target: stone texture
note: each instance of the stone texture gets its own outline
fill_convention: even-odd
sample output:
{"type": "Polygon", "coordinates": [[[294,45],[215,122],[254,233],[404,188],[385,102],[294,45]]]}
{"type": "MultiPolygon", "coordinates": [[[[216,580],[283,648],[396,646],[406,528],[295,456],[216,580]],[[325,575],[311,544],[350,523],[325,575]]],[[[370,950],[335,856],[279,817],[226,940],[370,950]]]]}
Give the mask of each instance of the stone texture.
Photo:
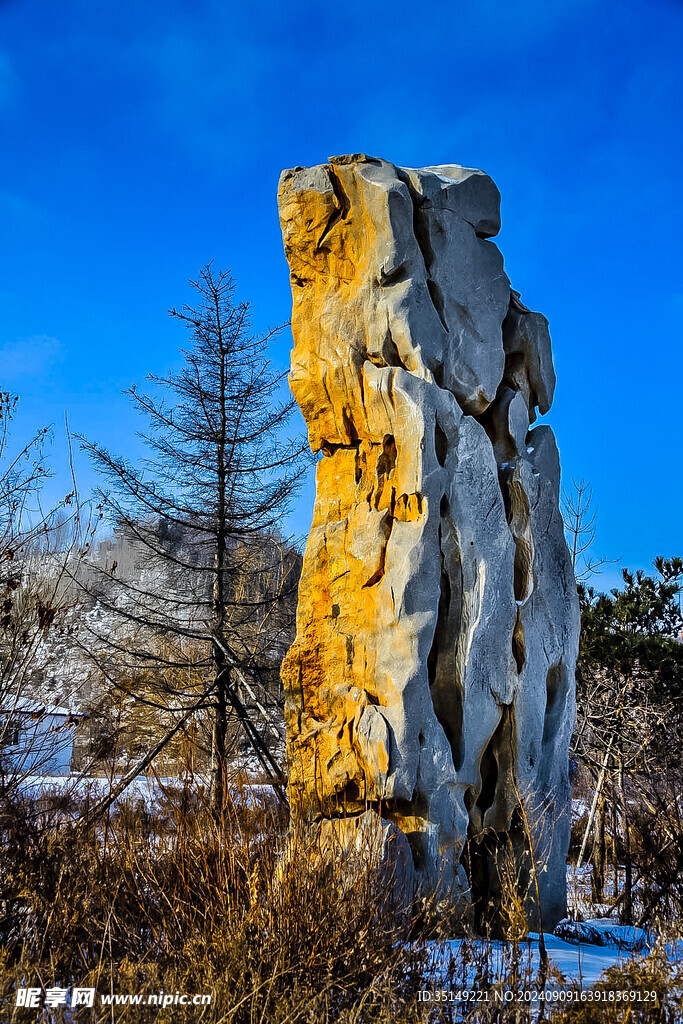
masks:
{"type": "Polygon", "coordinates": [[[382,817],[374,809],[346,817],[324,818],[292,829],[288,843],[278,863],[275,884],[280,886],[291,872],[300,872],[302,862],[316,875],[319,871],[325,884],[336,887],[338,897],[365,900],[368,907],[373,906],[380,917],[390,919],[393,925],[402,922],[409,927],[412,914],[411,901],[417,890],[417,881],[411,848],[405,835],[395,823],[382,817]]]}
{"type": "Polygon", "coordinates": [[[318,859],[331,867],[336,881],[342,888],[342,892],[352,894],[369,884],[380,898],[382,907],[391,913],[409,910],[412,897],[416,889],[415,870],[410,846],[404,834],[394,823],[383,818],[374,811],[367,811],[357,816],[331,819],[322,819],[307,831],[308,848],[307,857],[309,863],[318,859]]]}
{"type": "Polygon", "coordinates": [[[499,228],[499,195],[492,180],[480,171],[454,166],[407,169],[361,155],[332,158],[327,165],[284,171],[279,188],[280,215],[293,292],[291,387],[307,423],[311,448],[322,455],[317,467],[315,507],[299,592],[297,637],[283,664],[291,802],[295,824],[371,813],[397,825],[410,844],[418,885],[481,907],[498,900],[497,853],[510,838],[524,864],[529,845],[518,806],[523,799],[537,856],[547,868],[539,877],[545,926],[564,916],[564,861],[568,839],[568,744],[574,716],[574,666],[578,636],[578,603],[558,508],[559,458],[550,427],[529,425],[550,406],[555,381],[546,319],[526,309],[504,273],[502,256],[490,238],[499,228]]]}

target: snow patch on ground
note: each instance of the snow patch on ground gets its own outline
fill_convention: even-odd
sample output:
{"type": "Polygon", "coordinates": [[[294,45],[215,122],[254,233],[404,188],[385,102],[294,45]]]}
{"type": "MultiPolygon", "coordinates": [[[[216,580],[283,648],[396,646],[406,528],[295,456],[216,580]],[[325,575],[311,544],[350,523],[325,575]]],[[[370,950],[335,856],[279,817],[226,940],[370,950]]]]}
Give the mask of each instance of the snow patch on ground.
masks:
{"type": "MultiPolygon", "coordinates": [[[[121,780],[121,776],[30,775],[21,781],[20,788],[24,795],[34,800],[50,797],[97,801],[106,798],[121,780]]],[[[184,786],[189,783],[195,790],[198,784],[208,793],[210,780],[195,778],[191,781],[176,777],[159,777],[140,775],[135,778],[115,800],[113,806],[125,802],[143,805],[145,811],[150,812],[159,808],[165,794],[182,792],[184,786]]],[[[234,802],[250,807],[266,805],[274,799],[274,791],[269,784],[257,782],[247,782],[240,784],[231,784],[229,788],[234,802]]]]}
{"type": "MultiPolygon", "coordinates": [[[[558,936],[545,935],[545,945],[550,960],[562,974],[568,987],[587,988],[595,984],[606,969],[616,964],[625,962],[631,954],[610,943],[606,945],[592,945],[566,941],[558,936]]],[[[490,974],[495,978],[505,977],[509,972],[513,954],[512,944],[496,940],[489,942],[482,939],[467,940],[459,939],[446,942],[443,957],[435,962],[435,975],[442,978],[446,976],[452,961],[455,965],[455,976],[458,977],[458,966],[462,963],[471,965],[466,970],[466,977],[457,979],[465,985],[475,988],[479,987],[476,982],[477,964],[486,963],[490,974]]],[[[537,933],[530,933],[527,940],[520,943],[521,969],[530,977],[536,976],[540,967],[537,933]]],[[[546,987],[550,989],[558,988],[556,982],[549,982],[546,987]]]]}
{"type": "MultiPolygon", "coordinates": [[[[45,795],[65,795],[82,798],[88,797],[97,799],[106,797],[119,782],[121,777],[81,777],[53,775],[28,776],[22,781],[21,788],[25,795],[35,798],[45,795]]],[[[151,776],[138,776],[129,785],[118,799],[142,801],[148,807],[158,802],[161,791],[165,788],[182,788],[183,782],[177,778],[163,778],[157,779],[151,776]]]]}
{"type": "Polygon", "coordinates": [[[612,946],[620,951],[639,952],[647,950],[653,945],[653,939],[644,929],[620,924],[611,918],[603,918],[586,920],[579,922],[566,918],[557,925],[554,934],[567,942],[574,944],[587,944],[599,946],[612,946]]]}

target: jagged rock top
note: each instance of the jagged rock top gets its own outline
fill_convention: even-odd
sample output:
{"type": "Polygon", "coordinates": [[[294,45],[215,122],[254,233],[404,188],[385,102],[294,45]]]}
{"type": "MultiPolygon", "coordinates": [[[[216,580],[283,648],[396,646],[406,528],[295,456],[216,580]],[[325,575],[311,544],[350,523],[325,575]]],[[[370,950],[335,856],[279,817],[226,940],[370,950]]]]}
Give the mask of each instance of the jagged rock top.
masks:
{"type": "MultiPolygon", "coordinates": [[[[416,169],[399,167],[379,158],[355,154],[330,158],[329,164],[284,170],[279,185],[280,216],[293,291],[296,347],[293,354],[291,383],[309,425],[312,448],[318,451],[322,442],[351,443],[348,431],[330,433],[330,401],[321,394],[305,396],[303,382],[319,375],[309,364],[313,350],[324,360],[325,328],[330,316],[337,320],[328,337],[334,349],[329,362],[345,361],[349,367],[346,389],[353,400],[362,364],[367,358],[377,366],[399,366],[452,392],[465,412],[480,416],[491,404],[503,379],[508,350],[519,356],[510,372],[531,406],[531,420],[536,406],[547,411],[555,382],[545,319],[526,310],[511,291],[500,252],[490,239],[500,228],[500,195],[491,178],[480,170],[449,164],[416,169]],[[504,343],[503,328],[510,312],[511,337],[504,343]],[[325,296],[344,299],[332,310],[325,296]],[[317,330],[317,339],[309,338],[309,330],[317,330]]],[[[363,410],[347,409],[348,420],[363,424],[363,410]]],[[[343,421],[338,409],[332,419],[343,421]]]]}

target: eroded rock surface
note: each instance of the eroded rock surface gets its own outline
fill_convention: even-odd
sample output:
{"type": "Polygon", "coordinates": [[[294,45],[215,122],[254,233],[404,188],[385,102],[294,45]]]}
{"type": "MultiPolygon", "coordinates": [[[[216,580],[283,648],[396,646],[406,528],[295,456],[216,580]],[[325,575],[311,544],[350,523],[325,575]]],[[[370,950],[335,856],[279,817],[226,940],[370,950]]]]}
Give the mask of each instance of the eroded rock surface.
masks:
{"type": "MultiPolygon", "coordinates": [[[[546,927],[565,914],[564,864],[569,834],[568,745],[574,717],[574,672],[579,622],[575,583],[558,510],[559,460],[551,428],[529,425],[550,408],[555,380],[546,318],[526,309],[505,275],[501,253],[489,238],[499,229],[499,193],[483,172],[456,166],[409,169],[360,155],[331,158],[327,165],[284,171],[279,186],[280,215],[293,292],[291,387],[307,423],[311,448],[323,455],[318,465],[315,509],[300,584],[296,640],[284,663],[291,803],[295,822],[304,823],[374,812],[403,831],[411,847],[418,884],[483,907],[500,899],[499,854],[511,847],[529,874],[529,837],[534,848],[546,927]]],[[[533,893],[527,909],[535,920],[533,893]]]]}

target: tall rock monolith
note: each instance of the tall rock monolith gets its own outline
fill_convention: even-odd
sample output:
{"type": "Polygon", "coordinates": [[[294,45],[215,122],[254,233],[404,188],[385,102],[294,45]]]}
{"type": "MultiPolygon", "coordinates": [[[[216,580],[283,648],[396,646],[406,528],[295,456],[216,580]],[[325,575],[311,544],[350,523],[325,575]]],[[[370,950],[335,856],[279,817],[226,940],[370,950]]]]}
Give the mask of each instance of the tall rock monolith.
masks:
{"type": "Polygon", "coordinates": [[[531,424],[550,408],[555,381],[547,322],[512,291],[493,237],[499,229],[499,190],[482,171],[452,165],[410,169],[360,154],[282,173],[279,189],[280,216],[293,293],[291,387],[307,423],[311,448],[318,453],[315,508],[301,576],[296,637],[282,668],[286,708],[290,800],[295,826],[374,813],[399,828],[408,840],[418,886],[487,912],[505,898],[500,862],[512,850],[528,892],[527,915],[537,921],[537,880],[545,927],[554,924],[566,911],[565,863],[569,834],[568,746],[574,719],[574,673],[579,624],[576,588],[559,510],[559,456],[550,426],[531,424]]]}

